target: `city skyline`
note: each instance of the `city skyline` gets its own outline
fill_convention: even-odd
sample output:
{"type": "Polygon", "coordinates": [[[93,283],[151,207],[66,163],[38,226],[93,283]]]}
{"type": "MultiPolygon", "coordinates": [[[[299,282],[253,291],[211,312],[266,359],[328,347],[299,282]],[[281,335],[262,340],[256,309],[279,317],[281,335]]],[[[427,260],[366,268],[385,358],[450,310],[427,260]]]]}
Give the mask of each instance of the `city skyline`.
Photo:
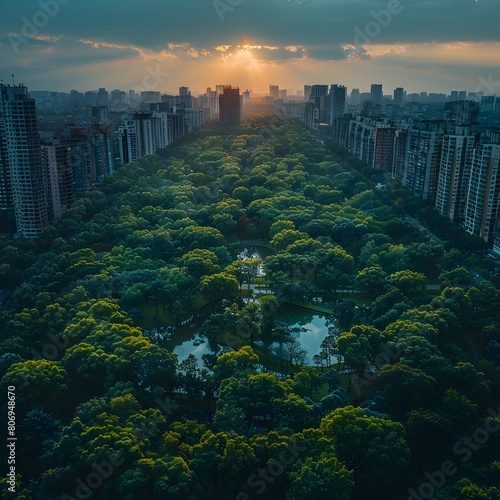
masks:
{"type": "Polygon", "coordinates": [[[169,5],[151,0],[137,5],[113,1],[93,6],[93,0],[84,4],[69,0],[41,0],[20,5],[12,3],[4,7],[6,14],[0,23],[0,79],[9,80],[11,74],[16,74],[16,81],[28,82],[33,90],[85,90],[101,86],[109,88],[131,88],[171,92],[183,84],[201,92],[213,82],[230,83],[264,94],[271,82],[290,88],[300,88],[304,83],[334,82],[353,88],[368,89],[370,83],[381,82],[386,90],[403,87],[409,91],[448,92],[454,89],[500,94],[500,36],[495,22],[500,12],[500,5],[494,0],[450,0],[328,1],[324,0],[270,1],[219,0],[212,2],[191,1],[169,5]]]}

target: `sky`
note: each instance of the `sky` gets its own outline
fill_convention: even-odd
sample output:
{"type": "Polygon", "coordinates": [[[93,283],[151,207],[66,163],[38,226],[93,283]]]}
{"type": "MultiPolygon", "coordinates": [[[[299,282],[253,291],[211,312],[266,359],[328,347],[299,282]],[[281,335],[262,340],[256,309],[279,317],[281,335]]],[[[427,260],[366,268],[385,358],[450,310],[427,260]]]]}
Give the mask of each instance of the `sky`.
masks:
{"type": "Polygon", "coordinates": [[[230,83],[255,92],[267,92],[271,83],[286,89],[303,89],[304,84],[339,84],[369,92],[371,83],[383,83],[386,95],[396,87],[404,87],[409,92],[449,92],[454,89],[500,95],[500,0],[144,0],[0,0],[0,79],[9,84],[14,73],[16,83],[24,83],[30,90],[81,91],[98,88],[178,93],[178,86],[188,86],[192,91],[204,93],[207,87],[230,83]]]}

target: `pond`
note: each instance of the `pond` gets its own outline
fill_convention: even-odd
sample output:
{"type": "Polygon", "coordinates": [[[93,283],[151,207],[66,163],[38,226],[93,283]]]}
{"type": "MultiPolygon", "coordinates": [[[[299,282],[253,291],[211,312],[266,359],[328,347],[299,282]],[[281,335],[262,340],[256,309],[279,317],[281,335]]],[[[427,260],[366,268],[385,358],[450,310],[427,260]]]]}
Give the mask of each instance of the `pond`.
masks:
{"type": "MultiPolygon", "coordinates": [[[[289,328],[292,337],[298,341],[301,348],[305,350],[306,355],[305,366],[314,366],[313,357],[320,352],[323,339],[327,336],[329,327],[333,325],[334,320],[333,316],[319,313],[290,305],[281,305],[275,316],[275,320],[289,328]]],[[[200,337],[198,333],[204,321],[215,312],[222,312],[221,306],[208,305],[196,315],[192,317],[179,327],[170,327],[158,330],[154,329],[146,333],[156,342],[177,354],[180,363],[190,354],[194,354],[198,360],[199,368],[203,367],[202,355],[207,354],[213,354],[205,338],[200,337]]],[[[253,244],[236,244],[229,249],[233,257],[242,260],[249,258],[264,258],[275,253],[269,246],[261,246],[256,242],[253,244]]],[[[273,352],[282,351],[282,347],[277,341],[270,345],[273,352]]],[[[264,276],[263,267],[259,265],[258,276],[264,276]]],[[[256,299],[247,298],[245,303],[256,299]]],[[[216,354],[221,354],[222,349],[216,354]]]]}
{"type": "MultiPolygon", "coordinates": [[[[281,305],[275,317],[276,321],[290,327],[292,337],[298,340],[302,349],[306,350],[305,366],[314,366],[313,356],[319,353],[321,343],[328,333],[329,327],[333,325],[334,316],[318,313],[290,305],[281,305]]],[[[203,367],[202,354],[213,354],[206,340],[197,334],[205,319],[212,313],[207,310],[204,314],[200,314],[193,318],[189,324],[176,328],[172,327],[158,331],[152,330],[146,333],[161,345],[177,354],[179,362],[183,361],[190,354],[194,354],[198,360],[199,368],[203,367]]],[[[278,351],[279,343],[272,343],[272,350],[278,351]]]]}
{"type": "Polygon", "coordinates": [[[330,326],[334,326],[334,320],[333,316],[306,310],[295,306],[287,305],[282,305],[279,309],[276,315],[276,320],[282,322],[290,328],[292,336],[299,341],[301,346],[306,352],[307,356],[305,366],[313,366],[313,356],[320,353],[320,346],[322,342],[327,335],[330,326]]]}

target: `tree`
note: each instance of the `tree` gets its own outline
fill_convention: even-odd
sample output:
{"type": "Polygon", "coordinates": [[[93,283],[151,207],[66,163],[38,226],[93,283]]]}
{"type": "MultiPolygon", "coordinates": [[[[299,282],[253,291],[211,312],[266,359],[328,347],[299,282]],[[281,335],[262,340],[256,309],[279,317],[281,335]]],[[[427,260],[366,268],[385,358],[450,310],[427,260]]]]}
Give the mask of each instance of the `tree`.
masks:
{"type": "Polygon", "coordinates": [[[371,267],[365,268],[358,273],[355,282],[356,286],[366,291],[369,295],[374,296],[381,295],[384,290],[385,290],[388,283],[388,276],[379,265],[371,267]]]}
{"type": "Polygon", "coordinates": [[[366,494],[369,490],[371,495],[381,498],[391,498],[391,493],[396,490],[407,475],[410,462],[410,451],[406,442],[404,428],[400,423],[377,417],[367,416],[362,409],[348,406],[334,410],[330,415],[322,418],[320,428],[326,437],[332,439],[338,460],[345,463],[347,469],[353,471],[357,490],[366,494]],[[381,482],[379,477],[386,477],[385,481],[381,482]]]}
{"type": "Polygon", "coordinates": [[[381,389],[383,390],[389,404],[389,407],[394,418],[401,419],[412,410],[422,408],[424,409],[432,407],[437,401],[436,380],[418,369],[412,368],[401,363],[397,363],[392,365],[386,365],[381,368],[379,375],[373,386],[374,390],[381,389]]]}
{"type": "Polygon", "coordinates": [[[213,369],[215,378],[220,381],[232,376],[241,376],[255,371],[259,359],[250,346],[245,346],[238,350],[222,354],[217,360],[217,362],[213,369]]]}
{"type": "Polygon", "coordinates": [[[184,254],[180,261],[181,266],[186,267],[188,273],[198,281],[202,276],[214,274],[220,271],[220,267],[218,264],[218,259],[214,252],[204,249],[195,249],[184,254]]]}
{"type": "Polygon", "coordinates": [[[294,465],[289,475],[291,482],[286,498],[289,500],[301,499],[310,500],[330,500],[334,491],[336,500],[350,500],[354,484],[353,472],[347,469],[346,466],[335,457],[324,454],[317,460],[308,457],[294,465]]]}
{"type": "Polygon", "coordinates": [[[16,415],[20,418],[31,409],[37,407],[42,407],[48,412],[59,416],[64,410],[64,402],[67,395],[70,381],[68,374],[65,369],[61,367],[59,363],[42,359],[34,361],[24,361],[16,363],[12,365],[2,379],[0,385],[3,394],[6,394],[8,386],[13,386],[25,396],[16,400],[16,415]]]}
{"type": "Polygon", "coordinates": [[[389,280],[390,284],[394,286],[400,290],[404,294],[409,295],[425,289],[426,283],[426,278],[423,274],[407,270],[403,270],[392,274],[389,276],[389,280]]]}
{"type": "Polygon", "coordinates": [[[201,280],[201,294],[208,300],[213,301],[223,299],[221,298],[233,297],[238,294],[239,284],[237,280],[234,276],[227,273],[219,273],[214,275],[204,276],[201,280]]]}

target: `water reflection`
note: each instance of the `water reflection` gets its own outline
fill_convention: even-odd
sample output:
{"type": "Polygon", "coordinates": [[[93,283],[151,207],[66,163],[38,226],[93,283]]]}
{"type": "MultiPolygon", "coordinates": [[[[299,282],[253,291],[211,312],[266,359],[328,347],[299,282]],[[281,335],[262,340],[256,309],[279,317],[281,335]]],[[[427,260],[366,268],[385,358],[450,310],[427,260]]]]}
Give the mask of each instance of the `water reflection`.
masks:
{"type": "MultiPolygon", "coordinates": [[[[305,366],[314,366],[313,357],[321,352],[321,344],[334,324],[334,318],[330,315],[326,315],[287,305],[282,305],[276,314],[275,319],[278,325],[282,324],[292,337],[298,341],[301,348],[306,351],[305,366]]],[[[216,354],[220,355],[224,350],[222,346],[214,353],[210,347],[206,338],[199,335],[199,331],[203,322],[215,311],[208,311],[204,314],[199,314],[188,324],[178,327],[167,327],[151,330],[146,332],[153,341],[177,354],[180,363],[191,353],[197,358],[199,367],[204,368],[202,356],[206,354],[216,354]]],[[[273,342],[269,348],[278,356],[283,358],[283,343],[273,342]]]]}

